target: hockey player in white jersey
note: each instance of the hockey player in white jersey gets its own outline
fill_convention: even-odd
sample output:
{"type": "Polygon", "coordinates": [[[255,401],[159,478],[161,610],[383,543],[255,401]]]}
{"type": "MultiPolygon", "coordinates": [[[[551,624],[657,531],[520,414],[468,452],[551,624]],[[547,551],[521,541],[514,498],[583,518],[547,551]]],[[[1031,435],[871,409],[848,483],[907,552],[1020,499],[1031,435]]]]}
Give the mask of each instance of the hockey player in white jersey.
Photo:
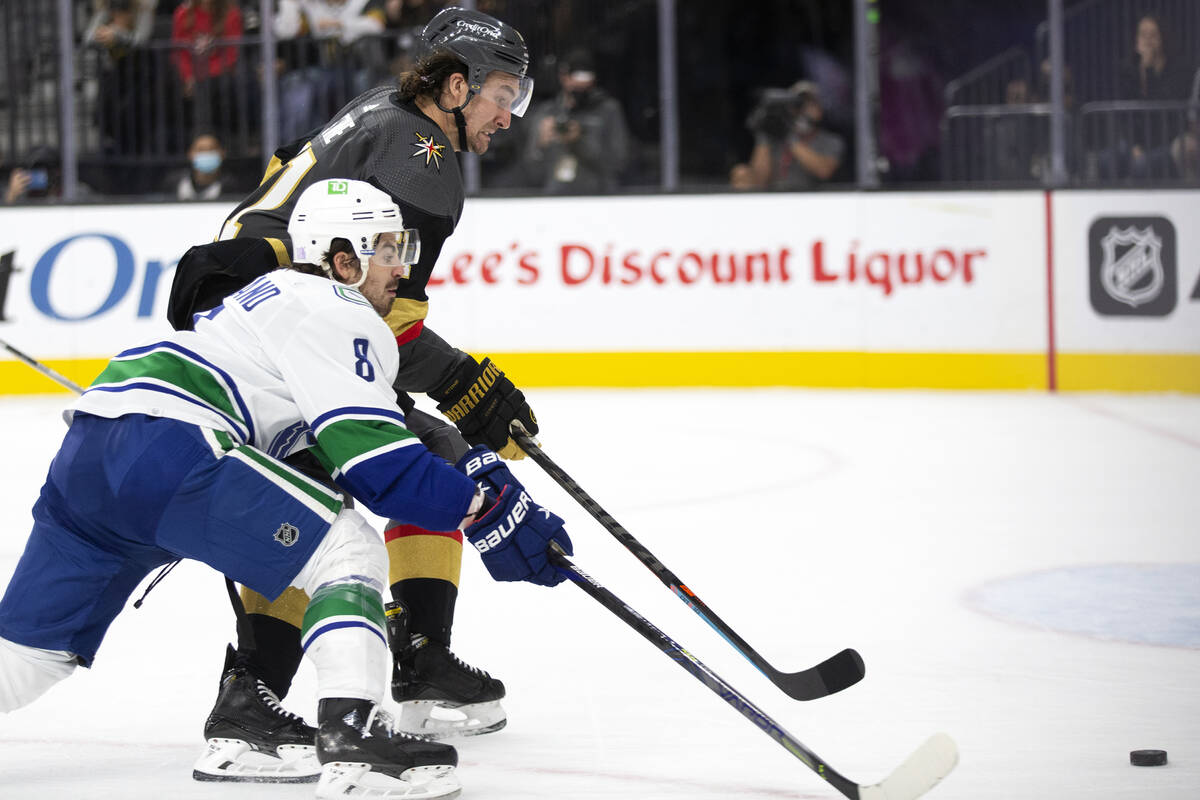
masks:
{"type": "MultiPolygon", "coordinates": [[[[379,706],[385,691],[389,658],[383,600],[388,563],[382,540],[356,511],[344,507],[343,496],[288,467],[280,458],[307,446],[346,491],[375,513],[439,530],[462,529],[494,578],[554,585],[563,579],[547,561],[551,540],[572,551],[561,519],[534,503],[495,453],[477,446],[454,467],[427,450],[406,427],[391,387],[398,368],[394,336],[382,318],[391,307],[399,279],[419,255],[416,231],[404,229],[399,209],[386,195],[362,181],[324,180],[304,190],[290,221],[298,269],[275,270],[235,293],[184,332],[118,354],[68,413],[70,426],[33,510],[34,527],[0,606],[0,711],[26,706],[79,665],[90,666],[106,631],[136,586],[151,570],[181,558],[197,559],[271,599],[293,585],[310,596],[302,627],[303,648],[316,667],[319,699],[316,742],[275,754],[285,760],[316,757],[322,768],[316,796],[328,798],[357,794],[414,800],[457,794],[456,750],[399,733],[379,706]]],[[[222,740],[213,745],[216,759],[252,757],[253,742],[222,740]]]]}

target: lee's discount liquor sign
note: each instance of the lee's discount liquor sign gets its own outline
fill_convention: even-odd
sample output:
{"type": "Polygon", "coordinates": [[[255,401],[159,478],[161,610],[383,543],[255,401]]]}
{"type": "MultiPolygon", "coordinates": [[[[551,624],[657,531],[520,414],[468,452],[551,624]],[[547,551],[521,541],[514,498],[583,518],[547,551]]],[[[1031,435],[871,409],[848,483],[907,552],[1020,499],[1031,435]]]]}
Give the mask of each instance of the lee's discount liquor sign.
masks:
{"type": "MultiPolygon", "coordinates": [[[[469,200],[460,230],[444,246],[430,288],[430,326],[460,347],[481,351],[848,350],[1038,351],[1044,346],[1045,282],[1040,193],[999,195],[716,195],[687,197],[469,200]]],[[[161,332],[174,265],[189,245],[210,240],[229,208],[222,204],[0,210],[0,254],[5,260],[0,329],[46,358],[101,357],[161,332]]]]}
{"type": "Polygon", "coordinates": [[[472,201],[460,230],[447,244],[432,288],[431,326],[468,344],[502,350],[840,350],[1041,351],[1045,344],[1046,293],[1044,212],[1041,193],[1012,194],[900,195],[839,194],[472,201]],[[500,302],[506,324],[497,327],[488,317],[500,302]]]}

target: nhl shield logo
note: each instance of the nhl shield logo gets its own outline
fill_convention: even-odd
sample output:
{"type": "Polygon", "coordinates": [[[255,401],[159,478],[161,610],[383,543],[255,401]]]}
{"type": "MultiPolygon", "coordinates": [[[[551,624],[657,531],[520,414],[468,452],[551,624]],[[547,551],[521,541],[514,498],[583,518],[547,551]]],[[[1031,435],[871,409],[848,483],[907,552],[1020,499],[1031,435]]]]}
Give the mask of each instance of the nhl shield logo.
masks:
{"type": "Polygon", "coordinates": [[[1174,309],[1176,297],[1175,232],[1170,221],[1161,217],[1139,218],[1103,218],[1095,221],[1091,227],[1089,245],[1091,281],[1091,299],[1094,310],[1104,315],[1164,316],[1174,309]]]}
{"type": "Polygon", "coordinates": [[[1150,226],[1140,230],[1133,227],[1121,229],[1113,226],[1101,240],[1103,259],[1101,267],[1101,285],[1113,299],[1135,308],[1154,300],[1161,294],[1165,280],[1165,273],[1161,257],[1162,241],[1150,226]]]}
{"type": "Polygon", "coordinates": [[[285,546],[290,547],[298,540],[300,532],[296,527],[289,523],[282,523],[275,533],[273,538],[285,546]]]}

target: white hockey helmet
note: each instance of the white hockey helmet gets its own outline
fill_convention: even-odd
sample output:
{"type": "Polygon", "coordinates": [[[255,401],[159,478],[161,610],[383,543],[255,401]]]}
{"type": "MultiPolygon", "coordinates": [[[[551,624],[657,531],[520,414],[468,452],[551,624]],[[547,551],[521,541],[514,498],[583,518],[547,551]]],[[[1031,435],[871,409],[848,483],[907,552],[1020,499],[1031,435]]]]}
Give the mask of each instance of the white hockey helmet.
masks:
{"type": "Polygon", "coordinates": [[[420,239],[417,229],[405,228],[399,208],[386,193],[364,181],[344,179],[327,179],[315,183],[305,189],[298,199],[289,220],[288,232],[292,242],[293,262],[319,265],[331,275],[332,266],[324,263],[322,258],[331,248],[334,239],[344,239],[350,242],[362,265],[358,286],[365,280],[368,265],[373,264],[386,267],[410,266],[418,261],[420,256],[420,239]]]}

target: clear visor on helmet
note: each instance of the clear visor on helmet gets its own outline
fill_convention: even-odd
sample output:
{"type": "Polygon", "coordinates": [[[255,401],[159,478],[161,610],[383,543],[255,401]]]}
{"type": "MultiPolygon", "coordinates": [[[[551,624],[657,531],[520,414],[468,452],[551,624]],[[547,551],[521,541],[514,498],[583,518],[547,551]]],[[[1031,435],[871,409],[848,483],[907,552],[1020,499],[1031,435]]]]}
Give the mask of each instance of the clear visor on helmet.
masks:
{"type": "Polygon", "coordinates": [[[377,233],[372,237],[370,249],[364,248],[360,254],[367,258],[370,265],[391,268],[406,266],[418,263],[420,256],[420,238],[417,229],[407,229],[399,231],[390,231],[377,233]]]}
{"type": "Polygon", "coordinates": [[[532,77],[519,77],[506,72],[493,71],[478,92],[479,96],[494,104],[502,110],[510,112],[513,116],[522,117],[529,106],[532,97],[534,81],[532,77]]]}

